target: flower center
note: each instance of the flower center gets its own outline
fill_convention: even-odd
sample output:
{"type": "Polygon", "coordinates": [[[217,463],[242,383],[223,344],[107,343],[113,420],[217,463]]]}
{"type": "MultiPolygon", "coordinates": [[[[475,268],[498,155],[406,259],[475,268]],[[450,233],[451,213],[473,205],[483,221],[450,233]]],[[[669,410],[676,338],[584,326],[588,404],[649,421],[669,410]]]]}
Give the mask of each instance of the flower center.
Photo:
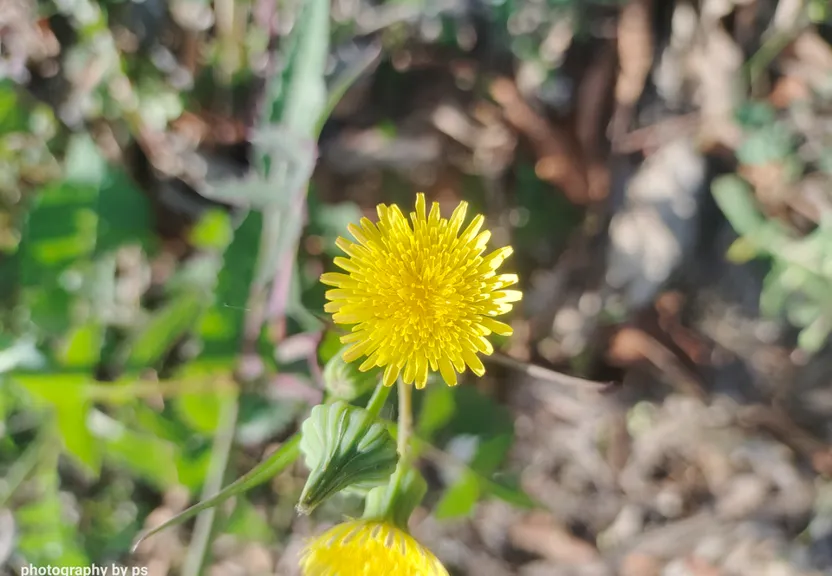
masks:
{"type": "Polygon", "coordinates": [[[454,304],[454,296],[458,287],[452,284],[442,283],[431,270],[423,270],[416,273],[402,274],[400,286],[396,292],[398,298],[394,299],[393,318],[405,334],[430,346],[442,337],[441,332],[436,332],[453,324],[459,315],[459,311],[454,304]]]}

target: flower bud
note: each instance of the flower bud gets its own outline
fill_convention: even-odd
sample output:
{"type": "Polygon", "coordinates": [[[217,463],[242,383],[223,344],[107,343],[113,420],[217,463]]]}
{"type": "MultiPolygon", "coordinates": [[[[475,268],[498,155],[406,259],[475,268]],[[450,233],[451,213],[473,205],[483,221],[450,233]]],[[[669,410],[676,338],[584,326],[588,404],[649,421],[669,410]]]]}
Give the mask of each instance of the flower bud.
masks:
{"type": "Polygon", "coordinates": [[[381,374],[381,369],[374,368],[366,372],[361,372],[355,363],[348,363],[343,360],[343,348],[329,360],[325,366],[323,376],[326,390],[333,398],[348,401],[354,400],[371,391],[378,382],[381,374]]]}
{"type": "Polygon", "coordinates": [[[413,512],[421,503],[427,491],[427,484],[421,473],[415,468],[409,466],[406,470],[397,472],[388,484],[373,489],[366,495],[364,519],[382,519],[390,521],[406,531],[409,519],[413,512]]]}
{"type": "Polygon", "coordinates": [[[396,467],[398,456],[395,442],[385,426],[364,409],[339,401],[326,405],[319,405],[313,408],[309,417],[303,424],[300,448],[310,473],[297,506],[299,512],[307,514],[329,497],[342,490],[364,493],[368,490],[386,482],[396,467]]]}

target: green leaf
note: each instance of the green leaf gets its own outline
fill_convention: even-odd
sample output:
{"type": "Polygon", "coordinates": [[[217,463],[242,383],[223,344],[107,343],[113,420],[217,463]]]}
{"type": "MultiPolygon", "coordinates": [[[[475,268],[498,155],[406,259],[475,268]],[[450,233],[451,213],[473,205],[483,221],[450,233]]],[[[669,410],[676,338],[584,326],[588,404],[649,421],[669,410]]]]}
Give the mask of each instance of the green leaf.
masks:
{"type": "Polygon", "coordinates": [[[737,158],[742,164],[751,165],[760,165],[784,160],[791,154],[794,148],[794,137],[786,127],[780,124],[773,124],[757,130],[748,135],[737,151],[737,158]]]}
{"type": "Polygon", "coordinates": [[[782,313],[789,297],[790,291],[783,283],[783,278],[784,274],[787,270],[788,266],[775,261],[770,272],[766,276],[763,283],[763,287],[761,292],[759,305],[762,315],[768,318],[775,318],[782,313]]]}
{"type": "Polygon", "coordinates": [[[265,107],[260,128],[254,142],[256,162],[261,174],[273,184],[276,196],[263,211],[264,224],[258,251],[258,262],[253,283],[258,293],[274,278],[281,261],[295,250],[302,226],[301,209],[314,163],[316,128],[326,104],[326,90],[324,78],[329,52],[330,3],[326,0],[310,0],[301,4],[295,24],[285,44],[286,50],[283,54],[284,70],[267,86],[265,107]]]}
{"type": "Polygon", "coordinates": [[[803,298],[796,297],[787,305],[787,318],[792,325],[799,327],[807,327],[816,322],[823,314],[823,309],[819,303],[803,298]]]}
{"type": "Polygon", "coordinates": [[[96,250],[99,254],[129,243],[138,243],[148,249],[152,241],[152,220],[150,202],[121,167],[110,165],[102,155],[95,143],[86,133],[72,137],[68,148],[66,162],[66,182],[71,185],[88,187],[98,191],[96,211],[98,217],[96,250]]]}
{"type": "Polygon", "coordinates": [[[469,471],[465,471],[457,482],[447,489],[438,503],[434,512],[438,519],[446,519],[457,518],[467,516],[472,512],[480,496],[480,485],[478,477],[469,471]]]}
{"type": "Polygon", "coordinates": [[[96,476],[100,473],[101,459],[101,448],[88,426],[88,418],[92,404],[86,396],[86,386],[91,383],[90,377],[83,374],[17,374],[14,378],[39,401],[51,407],[54,411],[55,420],[65,449],[84,470],[96,476]]]}
{"type": "Polygon", "coordinates": [[[744,235],[750,235],[758,233],[762,230],[766,222],[756,205],[750,186],[738,176],[731,174],[716,178],[712,184],[712,192],[720,208],[738,233],[744,235]]]}
{"type": "Polygon", "coordinates": [[[481,473],[490,473],[498,468],[503,462],[508,454],[513,442],[513,433],[506,433],[483,439],[479,444],[476,453],[470,466],[481,473]]]}
{"type": "Polygon", "coordinates": [[[87,185],[97,189],[102,186],[108,169],[107,163],[98,150],[96,145],[88,133],[78,133],[71,137],[67,148],[65,160],[65,176],[66,182],[78,185],[87,185]]]}
{"type": "Polygon", "coordinates": [[[189,240],[195,247],[205,249],[224,250],[231,242],[233,238],[233,231],[228,214],[224,211],[217,209],[213,209],[205,212],[198,222],[189,233],[189,240]]]}
{"type": "Polygon", "coordinates": [[[262,394],[247,393],[240,396],[240,412],[237,439],[240,444],[247,446],[255,446],[282,433],[295,422],[298,417],[308,409],[308,405],[301,401],[292,401],[277,399],[264,400],[262,394]]]}
{"type": "Polygon", "coordinates": [[[135,369],[154,366],[176,341],[195,325],[202,310],[202,298],[197,294],[190,292],[186,292],[165,305],[162,309],[154,313],[150,320],[139,332],[132,341],[127,361],[128,366],[135,369]]]}
{"type": "Polygon", "coordinates": [[[735,264],[742,264],[750,261],[758,256],[758,251],[754,244],[744,237],[740,237],[730,245],[726,253],[726,258],[731,262],[735,264]]]}
{"type": "Polygon", "coordinates": [[[818,168],[823,172],[828,175],[832,175],[832,146],[826,146],[821,149],[819,153],[818,164],[818,168]]]}
{"type": "Polygon", "coordinates": [[[18,97],[15,86],[10,80],[2,79],[0,82],[0,134],[23,131],[27,131],[26,114],[21,114],[22,105],[18,97]]]}
{"type": "Polygon", "coordinates": [[[773,124],[776,119],[776,112],[774,108],[766,102],[754,101],[748,101],[738,106],[735,116],[739,124],[744,128],[761,128],[773,124]]]}
{"type": "Polygon", "coordinates": [[[218,424],[221,408],[221,402],[229,400],[231,395],[212,393],[184,393],[177,396],[174,405],[177,412],[185,423],[197,432],[209,435],[213,434],[218,424]]]}
{"type": "Polygon", "coordinates": [[[302,4],[294,27],[288,39],[284,60],[287,64],[282,74],[277,76],[267,89],[267,97],[269,105],[265,111],[265,125],[273,123],[284,123],[291,129],[299,133],[312,135],[321,113],[326,107],[326,88],[324,78],[329,49],[330,4],[324,0],[311,0],[302,4]]]}
{"type": "Polygon", "coordinates": [[[176,449],[172,444],[157,437],[132,430],[101,412],[95,411],[92,419],[96,433],[104,442],[108,460],[125,467],[160,490],[168,489],[178,483],[176,455],[176,449]]]}
{"type": "Polygon", "coordinates": [[[550,254],[568,243],[575,229],[582,225],[584,211],[562,194],[552,194],[550,184],[540,179],[537,175],[533,164],[526,162],[518,162],[515,170],[516,210],[514,216],[515,227],[512,231],[513,242],[524,249],[517,249],[518,256],[523,253],[538,254],[544,258],[551,258],[550,254]]]}
{"type": "Polygon", "coordinates": [[[181,450],[176,457],[176,466],[179,483],[185,486],[192,492],[198,490],[203,484],[209,469],[211,458],[211,450],[204,447],[198,452],[187,453],[181,450]]]}
{"type": "Polygon", "coordinates": [[[820,316],[799,333],[798,338],[798,346],[805,351],[811,354],[817,352],[828,342],[829,336],[832,331],[832,320],[827,316],[820,316]]]}
{"type": "Polygon", "coordinates": [[[456,436],[472,435],[478,439],[477,448],[470,466],[479,473],[489,475],[503,462],[513,441],[514,431],[513,420],[509,411],[472,387],[460,387],[452,388],[456,405],[455,415],[440,437],[452,438],[456,436]]]}
{"type": "Polygon", "coordinates": [[[270,545],[274,540],[274,533],[266,519],[263,516],[252,504],[246,500],[241,499],[237,504],[225,528],[226,533],[233,534],[246,541],[252,541],[270,545]]]}
{"type": "Polygon", "coordinates": [[[335,244],[336,239],[343,235],[349,224],[357,224],[363,215],[357,205],[351,202],[345,202],[337,204],[327,204],[316,201],[310,195],[310,231],[321,236],[325,253],[331,257],[343,255],[335,244]]]}
{"type": "MultiPolygon", "coordinates": [[[[546,508],[536,501],[517,486],[510,483],[497,481],[494,474],[483,474],[472,468],[463,461],[454,462],[468,473],[472,474],[478,478],[482,492],[501,499],[510,504],[523,508],[546,508]]],[[[414,435],[411,439],[415,453],[427,453],[428,457],[436,458],[437,462],[444,462],[445,458],[439,458],[434,455],[443,452],[430,443],[414,435]]],[[[397,427],[395,423],[391,422],[387,424],[391,434],[395,436],[397,427]]]]}
{"type": "Polygon", "coordinates": [[[178,525],[194,517],[202,511],[220,504],[235,496],[243,493],[269,480],[294,462],[300,454],[299,447],[300,435],[296,434],[265,460],[254,468],[231,484],[227,486],[213,497],[194,505],[160,525],[139,535],[133,547],[133,551],[145,539],[172,526],[178,525]]]}
{"type": "Polygon", "coordinates": [[[96,250],[99,254],[127,244],[139,244],[147,251],[151,251],[155,248],[157,241],[154,231],[154,219],[151,206],[147,196],[137,186],[122,168],[114,166],[108,166],[104,179],[101,185],[97,208],[99,218],[96,250]]]}
{"type": "Polygon", "coordinates": [[[310,473],[298,503],[298,510],[306,514],[335,494],[346,489],[363,492],[384,484],[395,470],[398,459],[396,444],[386,427],[372,414],[365,409],[350,405],[342,401],[337,401],[331,404],[318,405],[313,408],[309,417],[302,425],[302,438],[300,448],[310,473]]]}
{"type": "Polygon", "coordinates": [[[59,492],[59,479],[57,469],[58,451],[52,449],[47,445],[43,451],[38,469],[30,480],[28,487],[33,495],[32,499],[15,510],[15,518],[18,530],[16,548],[26,562],[38,566],[50,565],[56,567],[83,566],[89,565],[89,561],[79,544],[77,526],[66,520],[59,492]]]}
{"type": "Polygon", "coordinates": [[[326,121],[349,88],[370,68],[377,62],[381,55],[382,48],[380,43],[375,43],[364,50],[362,57],[357,59],[351,66],[339,73],[329,87],[326,105],[320,116],[316,127],[315,134],[319,136],[326,121]]]}
{"type": "Polygon", "coordinates": [[[498,481],[493,477],[489,479],[480,478],[480,482],[483,492],[500,499],[507,503],[517,507],[526,509],[541,508],[540,504],[536,502],[533,498],[523,491],[516,482],[498,481]]]}
{"type": "Polygon", "coordinates": [[[66,450],[81,462],[96,476],[100,473],[101,459],[101,453],[100,448],[87,426],[87,418],[91,407],[90,403],[79,398],[70,400],[65,400],[55,405],[58,426],[66,450]]]}
{"type": "Polygon", "coordinates": [[[203,384],[210,384],[205,389],[194,392],[184,391],[176,396],[172,403],[176,412],[182,421],[193,430],[201,434],[210,435],[214,433],[219,422],[223,404],[232,401],[236,402],[236,392],[233,388],[233,377],[229,368],[233,363],[233,359],[219,358],[203,358],[189,363],[178,370],[176,374],[177,380],[183,382],[183,387],[188,387],[186,383],[203,384]]]}
{"type": "Polygon", "coordinates": [[[104,338],[104,326],[96,320],[91,320],[75,327],[67,334],[66,344],[58,355],[58,361],[63,368],[90,368],[95,366],[99,361],[104,338]]]}
{"type": "Polygon", "coordinates": [[[223,255],[223,263],[219,273],[213,302],[201,319],[199,331],[204,343],[203,357],[231,357],[237,354],[242,333],[249,294],[249,289],[254,273],[262,220],[261,214],[252,211],[235,232],[232,242],[223,255]]]}
{"type": "Polygon", "coordinates": [[[90,256],[95,247],[98,218],[96,208],[98,193],[94,187],[81,186],[67,182],[49,184],[40,190],[28,215],[20,247],[22,258],[21,282],[25,286],[39,287],[47,283],[55,283],[59,275],[67,266],[90,256]]]}
{"type": "Polygon", "coordinates": [[[453,393],[450,387],[442,385],[428,387],[423,396],[416,428],[418,434],[425,439],[431,439],[436,432],[448,424],[456,411],[456,407],[453,393]]]}

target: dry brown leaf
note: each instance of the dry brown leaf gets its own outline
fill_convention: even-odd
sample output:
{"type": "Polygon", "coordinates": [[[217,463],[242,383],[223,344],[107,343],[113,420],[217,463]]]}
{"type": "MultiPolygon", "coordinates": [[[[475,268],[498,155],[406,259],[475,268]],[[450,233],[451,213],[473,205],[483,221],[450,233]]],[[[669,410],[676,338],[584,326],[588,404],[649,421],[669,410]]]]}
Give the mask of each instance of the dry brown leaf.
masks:
{"type": "Polygon", "coordinates": [[[815,71],[819,73],[832,71],[832,48],[815,30],[810,30],[803,33],[798,37],[793,46],[794,54],[799,60],[816,69],[815,71]]]}
{"type": "Polygon", "coordinates": [[[625,557],[620,568],[621,572],[621,576],[659,576],[662,572],[662,568],[665,563],[661,559],[649,554],[634,552],[625,557]]]}
{"type": "Polygon", "coordinates": [[[597,561],[599,557],[598,551],[590,544],[572,535],[549,515],[545,513],[535,513],[528,516],[522,521],[512,526],[509,532],[509,537],[513,546],[521,550],[541,556],[550,561],[575,565],[585,564],[597,561]]]}
{"type": "Polygon", "coordinates": [[[651,19],[650,14],[652,6],[652,0],[631,0],[622,9],[618,27],[618,48],[620,69],[615,92],[617,101],[620,105],[631,106],[636,103],[642,92],[653,61],[653,39],[651,19]]]}
{"type": "Polygon", "coordinates": [[[606,114],[615,78],[616,62],[616,52],[612,42],[605,44],[591,62],[589,68],[580,81],[575,102],[575,134],[587,161],[588,194],[592,200],[601,200],[608,195],[610,175],[601,140],[604,132],[604,126],[609,120],[606,114]]]}
{"type": "Polygon", "coordinates": [[[787,108],[795,102],[809,100],[811,93],[808,84],[801,78],[792,75],[788,75],[780,78],[776,83],[772,91],[769,95],[769,101],[775,108],[787,108]]]}
{"type": "Polygon", "coordinates": [[[581,204],[587,203],[590,199],[587,193],[587,181],[584,162],[574,137],[564,128],[553,125],[534,111],[525,101],[513,81],[506,78],[499,78],[492,83],[491,93],[496,102],[502,107],[504,116],[511,126],[529,140],[538,158],[535,171],[539,178],[560,187],[571,201],[581,204]]]}

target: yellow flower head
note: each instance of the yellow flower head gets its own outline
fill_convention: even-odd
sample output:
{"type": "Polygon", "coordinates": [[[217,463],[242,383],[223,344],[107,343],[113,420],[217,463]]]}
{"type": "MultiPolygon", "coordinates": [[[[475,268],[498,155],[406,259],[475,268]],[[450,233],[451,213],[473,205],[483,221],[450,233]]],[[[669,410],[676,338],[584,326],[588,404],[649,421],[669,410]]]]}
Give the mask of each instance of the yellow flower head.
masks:
{"type": "Polygon", "coordinates": [[[305,576],[448,576],[448,572],[434,555],[407,533],[383,521],[356,520],[337,525],[308,544],[301,556],[301,566],[305,576]]]}
{"type": "Polygon", "coordinates": [[[492,333],[511,335],[512,328],[492,318],[509,312],[522,295],[519,290],[504,290],[518,281],[516,274],[496,274],[496,270],[512,252],[511,247],[503,247],[486,256],[481,256],[491,235],[487,230],[479,232],[485,218],[478,214],[460,235],[468,204],[461,202],[449,219],[441,218],[438,203],[433,203],[427,215],[424,195],[419,193],[409,222],[396,205],[377,205],[379,220],[376,224],[363,217],[359,226],[350,224],[348,228],[357,243],[339,237],[336,243],[350,258],[336,257],[333,262],[348,273],[324,273],[320,281],[336,288],[327,291],[326,311],[333,314],[334,323],[354,325],[350,334],[341,338],[342,344],[352,343],[343,356],[348,363],[367,355],[359,370],[366,371],[376,366],[385,367],[383,382],[390,387],[402,371],[404,382],[423,388],[429,371],[440,372],[447,385],[457,385],[457,372],[464,372],[467,365],[478,376],[486,371],[477,353],[491,354],[494,349],[486,337],[492,333]]]}

